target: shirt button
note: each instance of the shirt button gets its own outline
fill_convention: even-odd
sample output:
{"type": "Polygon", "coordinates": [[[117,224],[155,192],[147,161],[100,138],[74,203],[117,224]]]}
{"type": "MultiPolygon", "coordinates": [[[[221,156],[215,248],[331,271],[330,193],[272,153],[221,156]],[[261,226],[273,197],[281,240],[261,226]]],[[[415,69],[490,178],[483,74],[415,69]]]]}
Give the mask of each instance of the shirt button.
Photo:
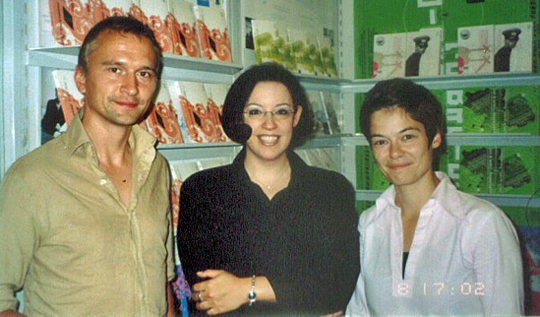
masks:
{"type": "Polygon", "coordinates": [[[104,179],[101,179],[100,184],[100,185],[104,185],[108,182],[104,179]]]}

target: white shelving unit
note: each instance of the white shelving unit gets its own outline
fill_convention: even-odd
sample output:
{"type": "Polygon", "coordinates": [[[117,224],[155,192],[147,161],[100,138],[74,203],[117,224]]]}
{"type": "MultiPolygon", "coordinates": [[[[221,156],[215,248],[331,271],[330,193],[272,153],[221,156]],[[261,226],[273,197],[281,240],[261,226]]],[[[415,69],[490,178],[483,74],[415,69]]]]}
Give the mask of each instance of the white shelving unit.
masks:
{"type": "MultiPolygon", "coordinates": [[[[15,160],[40,145],[40,124],[42,108],[50,91],[45,91],[44,82],[52,69],[75,69],[78,47],[38,48],[38,18],[39,0],[7,0],[0,3],[2,32],[1,38],[2,70],[0,81],[4,88],[0,106],[0,135],[3,141],[0,146],[0,179],[15,160]]],[[[355,147],[367,145],[365,139],[355,133],[354,97],[356,93],[365,93],[375,84],[376,80],[354,80],[354,41],[353,0],[338,0],[336,4],[337,15],[338,45],[337,61],[341,79],[334,79],[312,76],[299,76],[302,83],[307,90],[322,90],[341,94],[342,135],[319,137],[308,142],[303,148],[318,148],[329,147],[338,148],[341,171],[352,183],[356,183],[356,164],[355,147]]],[[[231,83],[246,66],[243,38],[244,30],[243,24],[245,13],[243,9],[246,0],[228,1],[228,13],[234,63],[225,63],[166,54],[163,78],[204,82],[231,83]]],[[[418,78],[414,80],[430,89],[440,89],[487,86],[540,85],[540,75],[525,73],[513,73],[500,75],[456,76],[441,76],[429,78],[418,78]]],[[[181,160],[235,155],[240,149],[239,145],[231,143],[217,144],[188,144],[159,146],[159,150],[170,160],[181,160]]],[[[540,136],[506,135],[454,135],[448,135],[448,145],[518,145],[540,147],[540,136]]],[[[523,206],[527,200],[524,196],[484,195],[488,200],[505,205],[523,206]]],[[[374,200],[381,192],[357,190],[358,200],[374,200]]],[[[535,198],[528,202],[529,206],[540,207],[540,199],[535,198]]]]}

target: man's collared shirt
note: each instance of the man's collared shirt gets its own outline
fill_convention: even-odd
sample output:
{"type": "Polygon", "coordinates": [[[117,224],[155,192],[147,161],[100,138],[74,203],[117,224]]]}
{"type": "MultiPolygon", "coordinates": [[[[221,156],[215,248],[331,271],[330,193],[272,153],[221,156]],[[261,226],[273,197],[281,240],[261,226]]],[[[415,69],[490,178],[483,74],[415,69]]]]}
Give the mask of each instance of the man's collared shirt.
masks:
{"type": "Polygon", "coordinates": [[[15,162],[5,175],[0,193],[0,311],[17,308],[13,292],[25,288],[25,313],[29,315],[62,316],[74,315],[103,316],[157,316],[166,314],[166,282],[174,277],[172,251],[172,232],[168,195],[169,177],[167,163],[154,149],[155,139],[138,126],[134,126],[129,141],[133,155],[133,176],[132,195],[128,207],[124,204],[109,177],[100,169],[95,149],[77,114],[66,133],[42,146],[15,162]]]}

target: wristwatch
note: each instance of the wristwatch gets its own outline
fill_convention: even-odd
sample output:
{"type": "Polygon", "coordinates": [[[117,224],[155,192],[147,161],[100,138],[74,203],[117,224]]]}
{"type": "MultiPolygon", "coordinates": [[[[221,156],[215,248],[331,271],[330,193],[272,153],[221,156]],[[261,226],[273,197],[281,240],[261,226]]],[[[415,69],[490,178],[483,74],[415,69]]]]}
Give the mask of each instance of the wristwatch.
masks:
{"type": "Polygon", "coordinates": [[[256,295],[255,288],[256,277],[257,276],[253,275],[251,281],[251,287],[247,295],[247,297],[249,301],[249,306],[252,306],[256,301],[257,293],[256,295]]]}

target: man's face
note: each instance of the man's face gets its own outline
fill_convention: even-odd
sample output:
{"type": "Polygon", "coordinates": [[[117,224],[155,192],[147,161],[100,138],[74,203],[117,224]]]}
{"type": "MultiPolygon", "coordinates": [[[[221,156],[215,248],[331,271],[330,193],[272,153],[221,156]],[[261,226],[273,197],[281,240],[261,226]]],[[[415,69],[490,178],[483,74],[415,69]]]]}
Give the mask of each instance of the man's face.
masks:
{"type": "Polygon", "coordinates": [[[148,39],[130,34],[106,31],[99,35],[94,44],[95,47],[88,56],[87,61],[88,69],[86,74],[81,67],[76,68],[75,79],[78,88],[85,96],[85,108],[83,122],[87,120],[97,120],[103,124],[125,126],[130,126],[138,122],[147,110],[157,86],[158,79],[156,74],[157,58],[148,39]]]}
{"type": "Polygon", "coordinates": [[[372,136],[371,141],[371,145],[376,164],[385,177],[397,187],[417,184],[430,179],[432,172],[433,149],[439,147],[441,143],[441,135],[437,133],[430,145],[423,124],[411,118],[409,114],[400,107],[395,106],[391,108],[379,110],[372,114],[370,131],[372,136]]]}

